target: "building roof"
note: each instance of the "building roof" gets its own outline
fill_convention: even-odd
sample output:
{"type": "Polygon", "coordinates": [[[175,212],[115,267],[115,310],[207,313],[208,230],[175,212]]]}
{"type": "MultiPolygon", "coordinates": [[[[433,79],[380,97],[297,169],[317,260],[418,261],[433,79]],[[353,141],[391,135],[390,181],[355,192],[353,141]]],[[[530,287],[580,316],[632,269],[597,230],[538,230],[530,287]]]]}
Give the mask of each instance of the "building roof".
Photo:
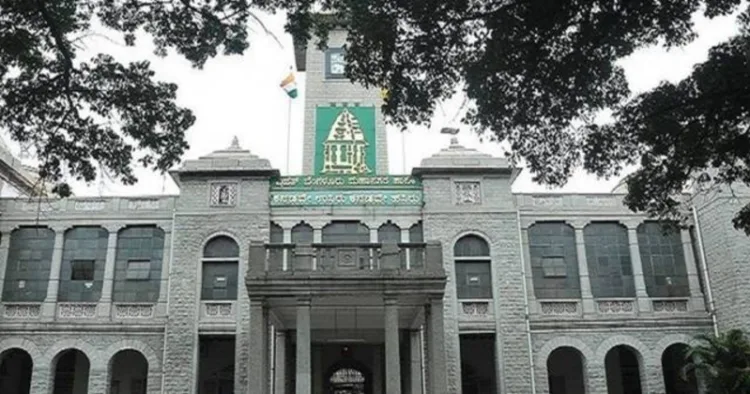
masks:
{"type": "Polygon", "coordinates": [[[170,174],[179,186],[179,177],[186,175],[191,175],[210,174],[214,176],[221,174],[234,175],[279,176],[279,171],[272,168],[269,160],[264,158],[259,157],[248,150],[241,147],[237,137],[234,137],[229,147],[215,151],[205,156],[192,160],[186,160],[180,168],[170,171],[170,174]]]}
{"type": "Polygon", "coordinates": [[[417,175],[441,173],[508,173],[513,181],[522,170],[511,165],[507,159],[480,152],[472,148],[467,148],[460,144],[457,137],[453,137],[449,146],[441,150],[435,154],[422,160],[419,167],[415,167],[412,171],[413,175],[417,175]]]}

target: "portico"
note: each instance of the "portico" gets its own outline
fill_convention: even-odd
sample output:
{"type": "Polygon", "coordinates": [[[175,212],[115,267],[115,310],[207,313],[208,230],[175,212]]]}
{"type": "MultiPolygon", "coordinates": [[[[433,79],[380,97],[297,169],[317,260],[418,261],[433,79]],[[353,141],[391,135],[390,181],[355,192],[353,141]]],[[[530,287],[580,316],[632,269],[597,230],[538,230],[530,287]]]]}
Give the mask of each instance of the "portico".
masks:
{"type": "Polygon", "coordinates": [[[427,246],[424,266],[420,269],[384,268],[377,263],[367,265],[367,270],[356,267],[349,269],[334,264],[330,270],[267,270],[274,263],[266,257],[274,255],[266,252],[268,245],[254,244],[251,248],[250,268],[246,281],[251,301],[251,342],[250,385],[252,393],[343,394],[419,393],[424,385],[431,388],[430,392],[441,393],[445,391],[445,365],[443,345],[443,296],[445,277],[439,257],[439,245],[427,246]]]}

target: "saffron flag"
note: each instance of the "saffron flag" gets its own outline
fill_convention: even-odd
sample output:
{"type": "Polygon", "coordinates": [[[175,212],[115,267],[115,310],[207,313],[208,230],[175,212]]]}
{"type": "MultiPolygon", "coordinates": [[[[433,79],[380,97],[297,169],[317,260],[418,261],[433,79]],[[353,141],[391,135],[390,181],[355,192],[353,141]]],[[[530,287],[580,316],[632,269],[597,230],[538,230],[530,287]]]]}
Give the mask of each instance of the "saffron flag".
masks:
{"type": "Polygon", "coordinates": [[[281,81],[280,86],[284,90],[290,98],[296,98],[298,94],[297,86],[294,74],[293,72],[290,72],[288,76],[281,81]]]}

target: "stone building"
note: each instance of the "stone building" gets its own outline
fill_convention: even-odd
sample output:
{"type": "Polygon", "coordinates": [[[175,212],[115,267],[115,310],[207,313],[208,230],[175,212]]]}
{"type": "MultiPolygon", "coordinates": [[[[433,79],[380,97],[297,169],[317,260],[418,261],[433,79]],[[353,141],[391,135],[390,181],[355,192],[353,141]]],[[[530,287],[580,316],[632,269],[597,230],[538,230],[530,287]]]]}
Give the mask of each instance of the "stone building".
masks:
{"type": "MultiPolygon", "coordinates": [[[[747,193],[695,195],[692,227],[665,233],[661,224],[623,208],[621,190],[600,194],[513,194],[510,187],[521,170],[504,160],[463,147],[456,141],[423,161],[410,175],[387,175],[386,141],[378,94],[349,83],[341,72],[343,34],[332,36],[326,52],[312,46],[299,52],[299,68],[307,72],[304,175],[283,177],[268,162],[233,142],[228,148],[185,163],[171,174],[180,187],[180,196],[129,198],[75,198],[56,200],[22,197],[0,199],[0,394],[164,393],[175,394],[275,393],[322,394],[649,393],[699,393],[697,381],[680,379],[681,351],[697,334],[750,325],[744,311],[750,289],[747,238],[732,228],[730,218],[747,198],[747,193]],[[332,123],[344,112],[356,119],[360,162],[373,173],[323,174],[332,123]]],[[[350,156],[342,143],[336,147],[338,164],[350,156]]],[[[7,178],[24,185],[14,173],[7,178]]]]}

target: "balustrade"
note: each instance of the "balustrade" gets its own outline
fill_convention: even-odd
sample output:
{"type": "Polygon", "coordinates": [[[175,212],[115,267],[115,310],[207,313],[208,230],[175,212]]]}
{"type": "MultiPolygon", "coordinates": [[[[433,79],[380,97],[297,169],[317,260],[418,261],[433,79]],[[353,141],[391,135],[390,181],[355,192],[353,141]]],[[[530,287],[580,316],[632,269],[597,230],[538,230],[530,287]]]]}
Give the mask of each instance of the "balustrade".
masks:
{"type": "MultiPolygon", "coordinates": [[[[256,249],[255,255],[264,254],[264,270],[269,271],[375,271],[383,270],[408,270],[415,271],[427,269],[429,264],[442,269],[442,252],[440,243],[321,243],[305,244],[279,243],[277,244],[255,244],[250,247],[256,249]],[[425,263],[432,258],[434,261],[430,264],[425,263]]],[[[251,265],[259,264],[257,261],[251,261],[251,265]]],[[[255,269],[261,268],[257,265],[255,269]]]]}

